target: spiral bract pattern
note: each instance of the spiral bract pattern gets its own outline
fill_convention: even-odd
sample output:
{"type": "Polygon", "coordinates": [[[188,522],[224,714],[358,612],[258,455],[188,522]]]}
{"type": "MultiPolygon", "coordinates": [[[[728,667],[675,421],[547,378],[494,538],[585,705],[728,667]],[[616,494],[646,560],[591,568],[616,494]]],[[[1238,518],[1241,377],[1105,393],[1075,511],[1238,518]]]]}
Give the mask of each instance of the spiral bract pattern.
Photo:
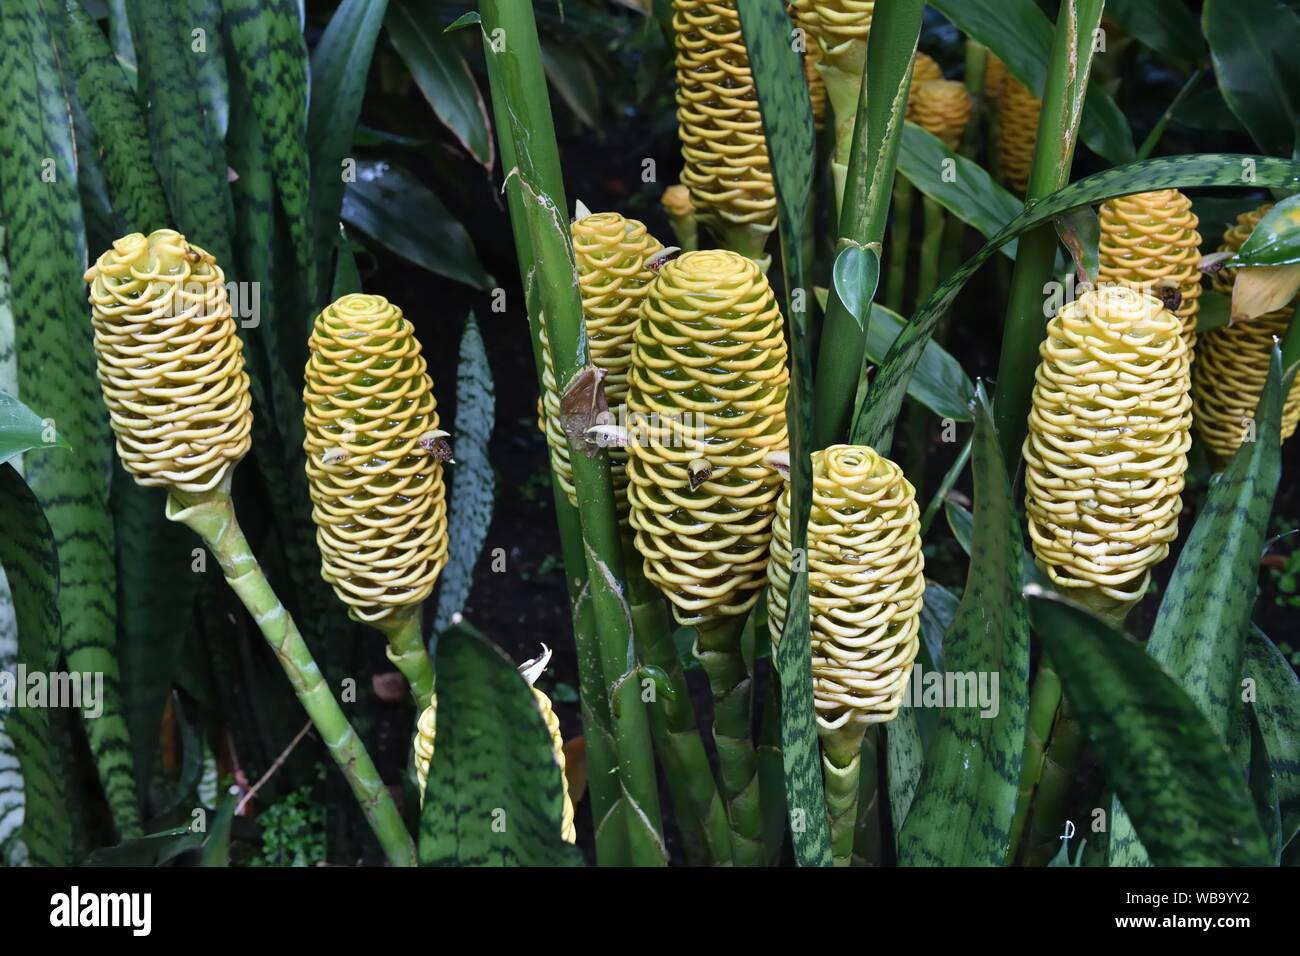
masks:
{"type": "MultiPolygon", "coordinates": [[[[1254,416],[1266,382],[1275,338],[1280,341],[1285,335],[1293,317],[1294,302],[1281,309],[1250,320],[1210,330],[1199,340],[1193,376],[1194,430],[1221,464],[1231,458],[1243,442],[1254,434],[1254,416]]],[[[1242,214],[1225,232],[1220,252],[1237,252],[1272,205],[1268,203],[1242,214]]],[[[1283,400],[1281,434],[1283,441],[1293,435],[1300,421],[1300,380],[1299,376],[1283,400]]],[[[1231,296],[1236,269],[1224,268],[1212,276],[1212,284],[1216,291],[1231,296]]]]}
{"type": "Polygon", "coordinates": [[[448,456],[440,433],[432,383],[411,324],[398,308],[379,296],[353,294],[342,297],[320,313],[313,327],[304,387],[306,467],[322,559],[322,574],[357,619],[371,623],[382,621],[396,610],[417,605],[430,594],[447,557],[447,515],[441,462],[448,456]]]}
{"type": "Polygon", "coordinates": [[[797,24],[807,32],[826,52],[853,41],[865,43],[868,37],[874,13],[875,0],[794,0],[791,5],[797,24]]]}
{"type": "Polygon", "coordinates": [[[138,483],[190,494],[214,489],[249,449],[252,417],[248,378],[222,272],[213,257],[171,229],[120,237],[87,271],[98,375],[122,464],[138,483]]]}
{"type": "Polygon", "coordinates": [[[959,147],[971,114],[971,99],[964,85],[958,81],[932,80],[923,83],[913,90],[913,94],[909,100],[909,119],[940,139],[950,149],[955,150],[959,147]]]}
{"type": "Polygon", "coordinates": [[[628,496],[637,549],[643,556],[646,576],[668,595],[679,623],[688,624],[748,613],[765,583],[771,522],[781,486],[781,475],[763,462],[768,454],[788,447],[785,406],[789,380],[782,318],[767,280],[753,262],[728,251],[688,252],[664,266],[645,300],[636,338],[628,396],[629,428],[628,496]]]}
{"type": "Polygon", "coordinates": [[[754,82],[745,48],[735,1],[673,0],[673,23],[676,41],[677,114],[684,165],[680,180],[689,188],[698,219],[723,239],[740,226],[763,236],[776,227],[776,205],[774,187],[754,82]]]}
{"type": "Polygon", "coordinates": [[[1068,595],[1100,610],[1127,606],[1145,594],[1151,569],[1163,559],[1177,536],[1191,428],[1190,355],[1180,321],[1154,297],[1124,286],[1103,286],[1064,306],[1049,323],[1040,354],[1024,449],[1027,522],[1034,552],[1055,585],[1068,595]]]}
{"type": "Polygon", "coordinates": [[[1182,320],[1183,334],[1189,346],[1194,346],[1202,285],[1199,268],[1201,236],[1197,230],[1198,220],[1187,197],[1177,190],[1168,189],[1120,197],[1103,203],[1100,209],[1099,283],[1127,284],[1162,298],[1170,291],[1177,291],[1180,301],[1175,313],[1182,320]]]}
{"type": "Polygon", "coordinates": [[[999,97],[998,130],[998,157],[1001,176],[1008,186],[1019,195],[1025,195],[1031,171],[1042,103],[1018,80],[1008,72],[999,97]]]}
{"type": "MultiPolygon", "coordinates": [[[[866,446],[838,445],[812,453],[813,489],[806,550],[814,695],[819,727],[833,731],[851,722],[878,723],[892,720],[903,700],[918,650],[924,583],[919,514],[913,489],[898,466],[866,446]]],[[[779,498],[773,533],[768,612],[772,642],[778,644],[787,616],[793,561],[789,485],[779,498]]]]}
{"type": "MultiPolygon", "coordinates": [[[[664,248],[639,221],[627,219],[617,213],[597,213],[572,223],[571,231],[591,362],[606,373],[603,385],[607,404],[617,420],[619,406],[625,404],[633,344],[642,302],[655,275],[648,262],[664,248]]],[[[562,428],[560,394],[556,381],[543,316],[541,326],[544,365],[541,426],[547,437],[553,473],[572,504],[577,505],[568,440],[562,428]]],[[[609,449],[616,500],[621,517],[626,515],[626,452],[620,448],[609,449]]]]}

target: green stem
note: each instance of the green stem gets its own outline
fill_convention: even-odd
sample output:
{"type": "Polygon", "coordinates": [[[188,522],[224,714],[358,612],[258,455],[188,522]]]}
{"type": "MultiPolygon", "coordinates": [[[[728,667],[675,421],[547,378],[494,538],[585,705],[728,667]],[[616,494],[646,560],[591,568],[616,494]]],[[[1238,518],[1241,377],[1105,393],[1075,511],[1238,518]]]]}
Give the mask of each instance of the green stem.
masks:
{"type": "Polygon", "coordinates": [[[878,781],[879,777],[880,742],[881,738],[879,725],[873,725],[868,728],[862,743],[857,816],[853,848],[853,866],[878,866],[881,862],[883,849],[878,781]]]}
{"type": "Polygon", "coordinates": [[[1145,160],[1151,156],[1176,112],[1192,92],[1194,88],[1204,74],[1205,68],[1200,66],[1192,74],[1166,109],[1138,150],[1136,157],[1137,161],[1145,160]]]}
{"type": "Polygon", "coordinates": [[[765,251],[768,239],[772,232],[772,228],[750,223],[714,223],[708,227],[722,247],[752,260],[765,272],[770,268],[772,258],[765,251]]]}
{"type": "Polygon", "coordinates": [[[1028,711],[1025,741],[1017,801],[1010,832],[1008,863],[1014,862],[1030,811],[1034,795],[1041,778],[1046,751],[1062,696],[1062,687],[1058,676],[1045,657],[1041,662],[1033,683],[1028,711]]]}
{"type": "Polygon", "coordinates": [[[920,303],[927,301],[938,284],[941,252],[943,248],[946,222],[945,210],[938,202],[928,196],[922,196],[924,218],[918,275],[918,287],[915,302],[920,303]]]}
{"type": "Polygon", "coordinates": [[[237,522],[230,494],[230,474],[219,488],[197,496],[174,492],[167,498],[166,517],[194,529],[220,564],[225,578],[249,612],[280,663],[315,728],[345,777],[392,866],[415,866],[415,847],[401,816],[370,757],[323,678],[300,632],[268,583],[237,522]]]}
{"type": "Polygon", "coordinates": [[[388,638],[387,657],[406,678],[418,713],[428,707],[434,691],[434,675],[432,663],[424,643],[421,626],[421,606],[404,608],[373,625],[388,638]]]}
{"type": "Polygon", "coordinates": [[[818,729],[822,747],[822,762],[827,811],[830,826],[832,854],[836,866],[849,867],[852,861],[857,822],[863,745],[867,725],[859,722],[852,722],[836,730],[818,729]]]}
{"type": "Polygon", "coordinates": [[[909,181],[899,176],[893,188],[894,214],[892,228],[889,233],[889,269],[886,296],[886,307],[896,313],[903,314],[911,239],[911,225],[914,190],[909,181]]]}
{"type": "Polygon", "coordinates": [[[737,866],[761,866],[764,861],[762,824],[756,767],[756,756],[752,738],[752,678],[743,656],[741,640],[745,618],[729,617],[710,621],[698,627],[695,653],[708,677],[714,700],[714,737],[719,760],[722,796],[726,804],[731,833],[732,859],[737,866]]]}
{"type": "MultiPolygon", "coordinates": [[[[548,344],[557,382],[565,393],[589,364],[581,299],[574,274],[572,246],[558,150],[532,4],[480,0],[486,58],[503,156],[513,155],[511,190],[521,193],[522,202],[512,204],[512,223],[518,249],[520,230],[527,234],[529,274],[536,286],[537,305],[547,318],[548,344]],[[514,148],[524,136],[528,149],[514,148]]],[[[591,600],[602,672],[609,698],[631,859],[645,865],[666,865],[668,855],[663,840],[657,784],[648,717],[635,676],[632,630],[608,455],[605,451],[588,458],[586,446],[570,441],[571,463],[578,501],[586,579],[579,597],[591,600]]],[[[535,342],[538,313],[530,312],[535,342]]]]}
{"type": "MultiPolygon", "coordinates": [[[[1054,226],[1050,221],[1024,235],[1020,240],[1008,301],[994,403],[994,417],[1005,461],[1011,474],[1015,474],[1024,437],[1039,348],[1045,330],[1043,286],[1051,277],[1058,242],[1054,226]]],[[[1037,144],[1025,201],[1030,204],[1064,187],[1068,182],[1092,59],[1092,38],[1100,20],[1105,0],[1065,0],[1058,16],[1037,134],[1037,144]]]]}
{"type": "MultiPolygon", "coordinates": [[[[900,141],[901,115],[894,115],[894,93],[908,86],[924,8],[923,0],[893,0],[876,8],[869,38],[866,71],[859,93],[838,219],[837,253],[852,245],[876,246],[883,241],[900,141]],[[868,89],[887,92],[869,98],[868,89]]],[[[832,294],[823,326],[815,379],[813,448],[823,448],[846,437],[863,366],[866,333],[839,297],[832,294]]],[[[901,114],[906,104],[897,104],[901,114]]]]}
{"type": "Polygon", "coordinates": [[[972,447],[972,438],[968,438],[956,460],[945,475],[939,488],[929,502],[921,518],[920,531],[923,538],[929,529],[934,519],[970,458],[972,447]]]}
{"type": "Polygon", "coordinates": [[[1040,779],[1028,827],[1028,844],[1023,858],[1027,866],[1045,866],[1059,851],[1069,802],[1085,741],[1081,726],[1072,716],[1067,699],[1063,699],[1047,746],[1040,779]]]}

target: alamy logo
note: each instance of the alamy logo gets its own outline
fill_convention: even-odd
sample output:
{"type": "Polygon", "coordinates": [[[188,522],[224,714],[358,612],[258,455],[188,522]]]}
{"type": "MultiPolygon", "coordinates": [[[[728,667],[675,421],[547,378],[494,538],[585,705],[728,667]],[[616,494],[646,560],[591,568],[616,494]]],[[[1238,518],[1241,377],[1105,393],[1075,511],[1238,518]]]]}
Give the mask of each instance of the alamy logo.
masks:
{"type": "Polygon", "coordinates": [[[80,710],[87,719],[96,719],[103,714],[103,672],[54,672],[30,671],[20,662],[13,671],[0,670],[0,713],[12,708],[72,708],[80,710]]]}
{"type": "Polygon", "coordinates": [[[82,893],[75,884],[68,893],[59,893],[52,896],[50,922],[52,927],[73,928],[125,927],[132,929],[133,935],[138,937],[151,935],[151,893],[82,893]]]}

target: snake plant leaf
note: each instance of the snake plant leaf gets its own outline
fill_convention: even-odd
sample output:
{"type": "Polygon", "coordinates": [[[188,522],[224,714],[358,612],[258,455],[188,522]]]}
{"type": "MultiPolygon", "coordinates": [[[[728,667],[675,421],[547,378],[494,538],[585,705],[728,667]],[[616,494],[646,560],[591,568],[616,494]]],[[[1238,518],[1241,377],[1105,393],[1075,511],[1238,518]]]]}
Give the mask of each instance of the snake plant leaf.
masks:
{"type": "Polygon", "coordinates": [[[335,10],[311,57],[310,94],[307,133],[307,145],[311,169],[310,191],[313,226],[313,247],[318,258],[317,277],[326,277],[328,257],[334,248],[334,240],[344,196],[344,164],[349,158],[375,44],[386,13],[387,0],[343,0],[335,10]]]}
{"type": "Polygon", "coordinates": [[[311,172],[307,149],[308,57],[299,17],[301,11],[297,0],[222,0],[224,22],[242,84],[245,88],[275,176],[276,192],[283,207],[300,267],[307,270],[307,288],[314,292],[312,271],[316,266],[312,245],[310,194],[311,172]]]}
{"type": "Polygon", "coordinates": [[[1300,195],[1288,197],[1275,205],[1262,217],[1236,255],[1227,265],[1236,266],[1279,266],[1300,263],[1300,195]]]}
{"type": "MultiPolygon", "coordinates": [[[[18,636],[16,662],[33,672],[49,673],[57,669],[60,654],[59,565],[53,534],[37,499],[11,465],[0,465],[0,563],[12,589],[18,636]]],[[[73,860],[72,810],[67,801],[61,758],[64,748],[57,745],[51,734],[49,708],[23,706],[0,713],[4,733],[11,741],[16,755],[24,807],[22,838],[32,864],[72,866],[73,860]]],[[[4,794],[9,774],[0,781],[0,806],[14,802],[4,794]]]]}
{"type": "Polygon", "coordinates": [[[1195,15],[1184,0],[1107,0],[1106,14],[1131,37],[1152,50],[1174,65],[1191,70],[1206,58],[1208,51],[1195,15]]]}
{"type": "Polygon", "coordinates": [[[169,215],[161,182],[152,162],[146,125],[131,80],[118,62],[98,25],[86,14],[79,0],[66,0],[66,34],[71,66],[76,82],[78,97],[100,142],[102,159],[113,209],[121,220],[123,231],[148,233],[169,223],[169,215]]]}
{"type": "Polygon", "coordinates": [[[1030,611],[1034,626],[1054,664],[1074,713],[1090,740],[1108,782],[1131,811],[1133,822],[1156,865],[1268,865],[1267,845],[1241,772],[1235,766],[1222,739],[1186,692],[1139,645],[1091,614],[1058,596],[1030,589],[1030,611]]]}
{"type": "Polygon", "coordinates": [[[996,712],[990,715],[973,702],[944,708],[910,809],[898,839],[900,865],[999,865],[1006,859],[1017,794],[1028,703],[1029,638],[1027,613],[1019,582],[1024,555],[1010,482],[1001,458],[989,401],[980,385],[977,390],[973,463],[975,509],[971,564],[963,596],[944,642],[944,671],[972,675],[998,675],[996,712]]]}
{"type": "Polygon", "coordinates": [[[0,466],[29,450],[42,448],[69,447],[66,441],[56,430],[52,421],[44,420],[7,392],[0,390],[0,466]]]}
{"type": "Polygon", "coordinates": [[[195,63],[198,82],[197,91],[217,141],[224,141],[228,129],[230,110],[229,88],[224,43],[222,0],[179,0],[182,11],[178,19],[183,26],[183,35],[188,39],[189,51],[195,63]]]}
{"type": "Polygon", "coordinates": [[[849,244],[836,257],[832,270],[832,290],[865,333],[868,328],[867,320],[880,277],[880,259],[877,250],[849,244]]]}
{"type": "Polygon", "coordinates": [[[357,163],[357,181],[347,185],[342,207],[342,219],[398,256],[435,273],[481,290],[492,289],[495,280],[483,269],[466,228],[454,218],[434,193],[403,169],[379,161],[363,161],[357,163]]]}
{"type": "MultiPolygon", "coordinates": [[[[938,138],[916,124],[908,122],[903,129],[897,169],[920,191],[987,238],[991,238],[1024,210],[1024,203],[999,184],[977,163],[951,150],[938,138]]],[[[1016,244],[1013,240],[1001,248],[1002,253],[1014,261],[1016,244]]]]}
{"type": "Polygon", "coordinates": [[[125,73],[132,89],[135,89],[138,76],[138,67],[126,7],[127,0],[105,0],[108,10],[109,38],[113,55],[125,73]]]}
{"type": "Polygon", "coordinates": [[[886,753],[886,775],[888,790],[888,807],[893,831],[894,847],[897,854],[899,836],[904,826],[920,781],[925,762],[925,741],[920,729],[919,718],[925,711],[910,707],[903,707],[894,720],[883,727],[886,753]]]}
{"type": "MultiPolygon", "coordinates": [[[[789,19],[780,0],[763,0],[739,5],[742,30],[755,81],[776,191],[792,356],[787,416],[790,437],[791,547],[804,548],[811,501],[812,360],[809,329],[810,304],[803,241],[816,152],[811,109],[800,58],[789,43],[789,19]]],[[[829,827],[826,814],[812,692],[807,574],[798,574],[791,582],[785,629],[774,658],[781,685],[781,736],[785,775],[785,793],[795,859],[800,866],[828,866],[831,860],[829,827]]],[[[857,269],[850,265],[845,281],[855,280],[863,309],[875,293],[869,261],[878,257],[868,252],[857,269]]]]}
{"type": "Polygon", "coordinates": [[[5,147],[5,161],[0,164],[0,195],[6,227],[7,260],[12,271],[14,313],[23,317],[17,324],[18,392],[24,401],[50,419],[77,454],[41,454],[26,461],[27,482],[41,502],[52,529],[63,575],[58,599],[63,625],[62,646],[71,670],[105,674],[103,714],[84,724],[118,830],[129,835],[139,828],[127,725],[123,719],[114,646],[116,607],[113,530],[107,507],[111,450],[107,420],[98,391],[81,277],[86,258],[68,101],[64,94],[51,29],[54,23],[41,7],[7,4],[0,13],[0,141],[5,147]],[[55,173],[43,182],[42,169],[55,173]]]}
{"type": "Polygon", "coordinates": [[[1258,627],[1253,627],[1247,639],[1243,680],[1248,679],[1254,682],[1254,697],[1249,709],[1260,730],[1275,783],[1280,814],[1280,845],[1286,847],[1300,831],[1300,680],[1287,659],[1258,627]]]}
{"type": "Polygon", "coordinates": [[[949,310],[970,277],[1004,244],[1036,226],[1079,206],[1095,204],[1117,196],[1164,188],[1184,189],[1213,186],[1258,187],[1285,189],[1300,189],[1300,163],[1266,157],[1229,154],[1199,154],[1148,160],[1094,174],[1045,197],[1012,220],[971,259],[939,285],[894,342],[855,416],[852,441],[887,451],[906,387],[941,316],[949,310]],[[1244,169],[1254,169],[1255,183],[1246,183],[1241,175],[1244,169]]]}
{"type": "Polygon", "coordinates": [[[416,84],[439,120],[478,163],[490,172],[494,163],[494,147],[486,105],[456,40],[443,32],[439,26],[438,5],[430,0],[392,0],[385,22],[388,36],[407,66],[416,84]]]}
{"type": "MultiPolygon", "coordinates": [[[[973,517],[970,512],[952,500],[947,500],[944,504],[945,514],[949,527],[958,543],[969,558],[971,554],[971,546],[973,535],[973,517]]],[[[1022,565],[1022,583],[1026,585],[1034,584],[1046,590],[1055,590],[1046,574],[1037,566],[1029,549],[1025,547],[1022,565]]]]}
{"type": "Polygon", "coordinates": [[[346,295],[363,292],[363,286],[352,242],[347,235],[344,227],[340,226],[336,243],[337,247],[333,282],[330,298],[334,301],[346,295]]]}
{"type": "Polygon", "coordinates": [[[563,803],[561,772],[553,754],[551,739],[529,686],[506,655],[479,634],[463,626],[450,629],[439,638],[436,655],[438,722],[419,833],[418,852],[420,865],[495,866],[548,866],[581,865],[581,856],[560,838],[563,803]]]}
{"type": "Polygon", "coordinates": [[[454,466],[450,471],[451,487],[448,526],[449,548],[447,564],[441,572],[434,626],[435,635],[444,630],[459,616],[471,592],[473,575],[492,517],[495,486],[494,472],[487,452],[495,418],[494,385],[479,327],[471,311],[461,338],[457,376],[455,431],[453,446],[454,466]]]}
{"type": "Polygon", "coordinates": [[[171,864],[184,854],[198,850],[203,846],[205,838],[186,825],[126,840],[116,845],[102,848],[90,854],[80,865],[87,867],[157,867],[171,864]]]}
{"type": "MultiPolygon", "coordinates": [[[[1006,64],[1008,71],[1040,98],[1045,85],[1052,46],[1053,24],[1034,0],[933,0],[932,5],[960,30],[986,46],[1006,64]]],[[[1079,135],[1092,151],[1114,164],[1130,163],[1135,157],[1136,153],[1128,122],[1113,99],[1098,84],[1089,84],[1079,135]]]]}
{"type": "MultiPolygon", "coordinates": [[[[957,359],[932,340],[927,345],[908,389],[908,395],[942,418],[965,423],[973,419],[971,407],[975,394],[975,387],[957,359]]],[[[872,303],[870,321],[867,332],[865,355],[873,362],[881,362],[906,325],[905,319],[883,306],[872,303]]]]}
{"type": "Polygon", "coordinates": [[[220,263],[232,262],[231,230],[233,219],[225,151],[205,100],[197,55],[191,52],[192,34],[175,17],[159,16],[153,0],[126,0],[139,66],[140,99],[148,105],[146,117],[152,154],[172,214],[167,225],[184,233],[191,241],[213,254],[220,263]]]}
{"type": "Polygon", "coordinates": [[[1291,156],[1295,146],[1297,125],[1300,121],[1300,64],[1294,54],[1300,46],[1300,14],[1282,0],[1206,0],[1202,14],[1202,28],[1209,45],[1218,84],[1224,100],[1264,152],[1274,155],[1291,156]]]}
{"type": "Polygon", "coordinates": [[[1249,729],[1249,742],[1248,781],[1258,819],[1266,839],[1271,860],[1276,865],[1280,864],[1282,847],[1282,824],[1277,779],[1271,767],[1270,756],[1256,715],[1252,712],[1242,712],[1249,729]]]}
{"type": "MultiPolygon", "coordinates": [[[[1227,468],[1210,487],[1204,506],[1180,554],[1146,647],[1148,653],[1182,686],[1220,739],[1226,742],[1240,698],[1245,648],[1257,590],[1258,562],[1268,536],[1268,521],[1280,478],[1281,355],[1275,347],[1268,376],[1255,417],[1255,440],[1243,443],[1227,468]]],[[[1151,850],[1135,839],[1130,821],[1117,802],[1111,829],[1110,857],[1112,865],[1145,865],[1151,850]]]]}

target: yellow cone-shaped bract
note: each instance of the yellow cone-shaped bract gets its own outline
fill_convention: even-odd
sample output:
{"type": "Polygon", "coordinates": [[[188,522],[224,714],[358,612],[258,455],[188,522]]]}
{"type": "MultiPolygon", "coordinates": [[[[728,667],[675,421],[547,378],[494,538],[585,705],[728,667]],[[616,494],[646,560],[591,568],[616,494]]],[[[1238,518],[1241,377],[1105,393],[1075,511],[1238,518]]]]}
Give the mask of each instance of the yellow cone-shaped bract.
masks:
{"type": "Polygon", "coordinates": [[[1169,291],[1177,291],[1180,301],[1175,313],[1182,321],[1184,336],[1190,346],[1194,345],[1202,283],[1199,269],[1201,236],[1197,230],[1198,220],[1187,197],[1177,190],[1169,189],[1120,197],[1103,203],[1099,211],[1100,229],[1098,283],[1128,284],[1164,299],[1169,291]]]}
{"type": "Polygon", "coordinates": [[[808,46],[803,58],[804,73],[808,89],[815,130],[820,133],[825,127],[828,96],[825,81],[817,67],[823,55],[819,44],[813,43],[808,46]]]}
{"type": "MultiPolygon", "coordinates": [[[[571,232],[586,325],[589,354],[592,363],[606,373],[603,385],[607,403],[615,418],[626,399],[629,366],[641,303],[655,275],[648,262],[664,248],[639,221],[626,219],[618,213],[597,213],[573,222],[571,232]]],[[[541,332],[544,364],[541,426],[547,437],[553,472],[571,503],[577,506],[568,442],[561,423],[561,399],[554,373],[543,316],[541,332]]],[[[626,451],[613,447],[610,452],[616,502],[621,517],[626,515],[626,451]]]]}
{"type": "Polygon", "coordinates": [[[98,376],[113,428],[119,459],[139,484],[194,494],[216,488],[249,449],[252,418],[248,379],[222,273],[214,258],[173,230],[157,230],[147,237],[137,233],[118,239],[85,274],[90,290],[98,376]]]}
{"type": "MultiPolygon", "coordinates": [[[[1200,338],[1193,375],[1194,428],[1198,437],[1222,464],[1232,457],[1244,440],[1254,434],[1254,416],[1266,382],[1274,339],[1282,340],[1293,317],[1293,304],[1248,321],[1208,331],[1200,338]]],[[[1237,252],[1272,205],[1268,203],[1240,215],[1226,231],[1219,252],[1237,252]]],[[[1291,436],[1300,422],[1300,378],[1296,380],[1283,401],[1281,431],[1284,440],[1291,436]]],[[[1211,278],[1215,290],[1231,297],[1236,270],[1224,268],[1211,278]]]]}
{"type": "MultiPolygon", "coordinates": [[[[561,831],[562,839],[572,844],[576,842],[575,811],[569,792],[566,774],[566,760],[563,749],[563,740],[558,718],[548,696],[534,687],[532,693],[551,738],[553,755],[560,769],[563,800],[561,831]]],[[[423,808],[429,771],[435,747],[437,715],[437,700],[435,694],[419,718],[413,746],[417,781],[420,803],[423,808]]]]}
{"type": "Polygon", "coordinates": [[[925,84],[944,80],[941,67],[933,58],[921,51],[916,51],[914,58],[912,75],[909,88],[906,118],[914,122],[918,122],[916,115],[916,99],[919,91],[925,84]]]}
{"type": "Polygon", "coordinates": [[[971,99],[964,85],[958,81],[932,80],[923,83],[913,91],[913,96],[909,99],[908,118],[941,140],[949,149],[956,150],[960,144],[971,114],[971,99]]]}
{"type": "Polygon", "coordinates": [[[306,467],[322,559],[322,574],[356,619],[377,624],[401,608],[415,607],[430,594],[447,557],[447,521],[442,462],[448,455],[440,433],[432,383],[411,324],[398,308],[380,296],[353,294],[342,297],[318,314],[310,338],[304,390],[306,467]]]}
{"type": "Polygon", "coordinates": [[[874,0],[793,0],[791,7],[797,23],[825,51],[831,51],[844,44],[855,41],[864,43],[868,37],[876,4],[874,0]]]}
{"type": "Polygon", "coordinates": [[[700,0],[673,0],[673,21],[676,43],[677,114],[684,165],[680,180],[690,191],[698,219],[726,244],[760,259],[765,238],[776,226],[776,207],[774,187],[756,92],[734,0],[707,3],[700,0]]]}
{"type": "MultiPolygon", "coordinates": [[[[808,576],[814,695],[819,727],[832,731],[851,723],[878,723],[893,719],[903,699],[918,649],[924,580],[919,517],[914,491],[898,466],[866,446],[838,445],[812,453],[813,496],[807,536],[806,565],[808,576]]],[[[793,562],[789,485],[779,498],[773,534],[768,612],[772,642],[779,643],[787,612],[793,562]]]]}
{"type": "Polygon", "coordinates": [[[983,86],[983,99],[996,109],[999,104],[1009,74],[1003,61],[989,50],[986,59],[983,86]]]}
{"type": "Polygon", "coordinates": [[[998,155],[1000,174],[1008,186],[1019,195],[1025,195],[1033,162],[1041,106],[1041,102],[1014,76],[1007,74],[999,100],[998,129],[998,155]]]}
{"type": "Polygon", "coordinates": [[[771,452],[788,448],[785,407],[789,380],[782,320],[770,285],[754,263],[729,251],[700,251],[685,254],[664,266],[646,298],[636,339],[628,397],[629,429],[628,495],[637,549],[643,556],[646,576],[668,595],[679,623],[690,624],[749,612],[765,583],[771,523],[782,477],[763,461],[771,452]]]}
{"type": "Polygon", "coordinates": [[[1024,449],[1027,522],[1034,552],[1058,589],[1102,612],[1126,607],[1144,595],[1152,568],[1164,558],[1177,535],[1191,420],[1190,353],[1180,322],[1158,299],[1126,286],[1103,286],[1064,306],[1049,323],[1036,376],[1024,449]]]}

